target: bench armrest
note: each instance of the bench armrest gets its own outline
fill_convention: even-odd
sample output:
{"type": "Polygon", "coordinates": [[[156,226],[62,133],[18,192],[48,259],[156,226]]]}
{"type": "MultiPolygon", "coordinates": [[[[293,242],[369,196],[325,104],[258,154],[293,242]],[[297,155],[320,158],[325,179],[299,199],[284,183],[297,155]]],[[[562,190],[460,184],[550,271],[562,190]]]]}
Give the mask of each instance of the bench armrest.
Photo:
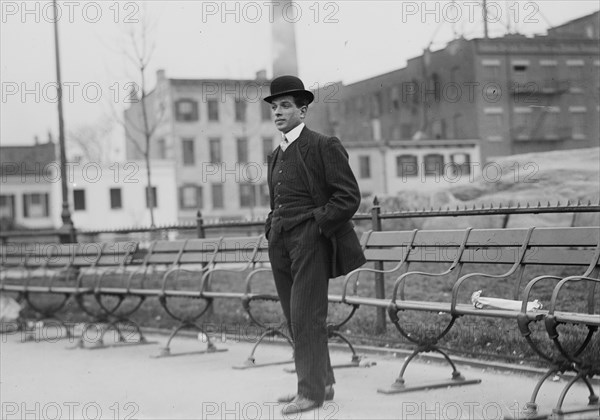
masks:
{"type": "MultiPolygon", "coordinates": [[[[586,276],[570,276],[562,279],[555,287],[553,291],[551,301],[548,310],[548,315],[553,315],[556,309],[557,302],[560,291],[564,285],[570,282],[588,281],[593,282],[600,283],[600,279],[586,276]]],[[[588,313],[593,315],[593,307],[588,306],[588,313]]]]}
{"type": "Polygon", "coordinates": [[[254,262],[248,262],[242,267],[238,269],[230,269],[226,268],[214,267],[209,269],[202,275],[201,282],[201,291],[204,292],[209,282],[210,277],[215,273],[219,272],[240,273],[245,271],[256,263],[254,262]]]}
{"type": "Polygon", "coordinates": [[[391,302],[395,305],[397,298],[398,290],[400,290],[400,300],[404,300],[406,279],[410,276],[415,275],[422,275],[430,277],[440,277],[448,274],[452,272],[456,267],[455,263],[448,268],[448,269],[443,272],[439,273],[433,273],[417,271],[413,271],[405,273],[398,277],[394,285],[391,302]]]}
{"type": "Polygon", "coordinates": [[[529,281],[525,288],[523,292],[522,300],[521,313],[525,314],[527,311],[527,304],[530,300],[531,292],[534,286],[538,283],[544,280],[552,280],[561,281],[562,277],[551,275],[541,275],[529,281]]]}
{"type": "Polygon", "coordinates": [[[530,240],[535,227],[528,228],[528,230],[525,238],[519,249],[518,257],[514,263],[508,271],[502,274],[495,275],[483,273],[470,273],[463,276],[457,280],[453,287],[452,292],[451,313],[455,315],[459,289],[464,281],[473,277],[479,277],[499,279],[508,277],[513,274],[522,263],[526,251],[529,245],[530,240]]]}
{"type": "Polygon", "coordinates": [[[262,267],[256,269],[252,271],[246,276],[245,283],[246,288],[245,291],[245,295],[249,295],[252,291],[251,282],[255,275],[262,272],[272,272],[272,269],[269,267],[262,267]]]}
{"type": "Polygon", "coordinates": [[[368,272],[386,274],[393,273],[399,270],[405,262],[405,258],[397,264],[394,268],[387,270],[380,270],[373,268],[359,268],[352,271],[345,276],[344,281],[344,285],[342,293],[342,302],[346,303],[345,302],[347,294],[348,296],[347,290],[348,286],[353,276],[357,278],[352,282],[353,286],[353,295],[357,295],[358,281],[358,277],[361,272],[368,272]]]}
{"type": "MultiPolygon", "coordinates": [[[[169,278],[175,274],[177,275],[182,272],[193,274],[199,274],[207,270],[208,270],[208,265],[199,270],[191,270],[179,267],[174,267],[167,270],[163,276],[163,281],[161,291],[162,295],[166,294],[169,278]]],[[[200,281],[200,286],[198,292],[200,296],[203,289],[202,277],[200,281]]]]}

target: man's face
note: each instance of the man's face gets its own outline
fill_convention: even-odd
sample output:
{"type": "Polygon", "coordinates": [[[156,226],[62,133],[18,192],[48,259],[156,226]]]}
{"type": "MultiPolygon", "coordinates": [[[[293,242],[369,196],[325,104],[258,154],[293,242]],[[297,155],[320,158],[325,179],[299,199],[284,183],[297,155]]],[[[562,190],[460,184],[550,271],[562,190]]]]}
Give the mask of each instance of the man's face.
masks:
{"type": "Polygon", "coordinates": [[[276,128],[283,133],[287,133],[288,132],[300,124],[303,120],[306,114],[307,106],[297,107],[292,96],[282,96],[274,99],[271,103],[272,115],[276,128]]]}

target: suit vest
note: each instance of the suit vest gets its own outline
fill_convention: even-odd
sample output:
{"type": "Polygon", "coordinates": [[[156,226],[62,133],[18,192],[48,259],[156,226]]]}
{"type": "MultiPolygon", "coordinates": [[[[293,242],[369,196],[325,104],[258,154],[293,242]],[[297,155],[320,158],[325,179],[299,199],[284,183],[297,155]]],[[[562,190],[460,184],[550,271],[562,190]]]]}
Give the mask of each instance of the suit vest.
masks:
{"type": "Polygon", "coordinates": [[[298,224],[312,217],[312,211],[316,206],[313,198],[304,182],[300,172],[303,169],[299,160],[299,154],[297,150],[298,145],[298,141],[294,141],[283,151],[278,147],[274,157],[274,163],[271,178],[273,189],[273,198],[274,206],[271,225],[271,228],[278,232],[291,229],[298,224]]]}

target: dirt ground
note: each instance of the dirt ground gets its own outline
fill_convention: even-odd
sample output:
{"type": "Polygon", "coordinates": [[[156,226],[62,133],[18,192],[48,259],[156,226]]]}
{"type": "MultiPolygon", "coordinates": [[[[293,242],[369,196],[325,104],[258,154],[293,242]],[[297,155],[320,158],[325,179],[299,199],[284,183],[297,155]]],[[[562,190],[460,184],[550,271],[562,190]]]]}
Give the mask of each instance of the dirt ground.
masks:
{"type": "MultiPolygon", "coordinates": [[[[287,364],[242,370],[231,369],[246,360],[253,344],[229,339],[215,341],[217,347],[228,351],[155,359],[150,357],[159,353],[167,338],[161,335],[150,335],[151,344],[94,349],[68,349],[76,343],[67,339],[55,340],[51,334],[36,336],[35,342],[24,342],[22,333],[0,335],[0,397],[3,419],[220,419],[280,419],[283,405],[275,403],[278,396],[295,391],[295,375],[284,370],[293,364],[287,364]]],[[[368,367],[336,369],[335,399],[317,410],[290,417],[300,419],[495,419],[518,415],[529,397],[537,380],[535,376],[464,365],[458,367],[467,379],[481,379],[481,383],[457,387],[416,391],[402,394],[386,395],[377,392],[378,388],[389,386],[398,374],[402,358],[369,354],[363,360],[368,367]]],[[[418,360],[406,372],[407,385],[440,379],[450,379],[449,366],[418,360]]],[[[538,400],[541,414],[550,414],[567,380],[563,378],[543,385],[538,400]]],[[[258,348],[257,362],[284,361],[292,356],[290,348],[279,344],[268,343],[258,348]]],[[[585,407],[588,393],[583,385],[575,385],[566,400],[565,407],[585,407]]],[[[193,338],[179,338],[172,343],[173,353],[205,349],[205,343],[193,338]]],[[[333,364],[349,362],[349,353],[332,349],[333,364]]],[[[598,418],[598,410],[568,418],[598,418]]]]}

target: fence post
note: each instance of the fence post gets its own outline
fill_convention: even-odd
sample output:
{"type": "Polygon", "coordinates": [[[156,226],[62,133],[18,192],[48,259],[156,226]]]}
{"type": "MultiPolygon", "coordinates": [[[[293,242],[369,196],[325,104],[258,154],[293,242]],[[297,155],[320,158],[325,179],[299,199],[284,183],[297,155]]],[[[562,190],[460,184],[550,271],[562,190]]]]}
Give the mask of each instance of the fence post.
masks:
{"type": "Polygon", "coordinates": [[[70,224],[65,224],[56,230],[58,238],[60,244],[77,243],[77,234],[75,229],[72,223],[70,224]]]}
{"type": "MultiPolygon", "coordinates": [[[[371,211],[371,215],[372,231],[382,231],[382,225],[380,215],[381,209],[379,203],[378,198],[374,197],[372,210],[371,211]]],[[[375,273],[375,296],[379,299],[385,299],[384,273],[375,273]]],[[[386,313],[384,308],[377,308],[376,329],[376,333],[380,334],[386,332],[386,313]]],[[[374,265],[376,270],[383,271],[384,267],[383,261],[376,261],[374,265]]]]}
{"type": "Polygon", "coordinates": [[[202,215],[200,209],[199,211],[198,209],[196,218],[197,226],[197,237],[200,238],[205,238],[205,232],[203,224],[203,220],[202,215]]]}

